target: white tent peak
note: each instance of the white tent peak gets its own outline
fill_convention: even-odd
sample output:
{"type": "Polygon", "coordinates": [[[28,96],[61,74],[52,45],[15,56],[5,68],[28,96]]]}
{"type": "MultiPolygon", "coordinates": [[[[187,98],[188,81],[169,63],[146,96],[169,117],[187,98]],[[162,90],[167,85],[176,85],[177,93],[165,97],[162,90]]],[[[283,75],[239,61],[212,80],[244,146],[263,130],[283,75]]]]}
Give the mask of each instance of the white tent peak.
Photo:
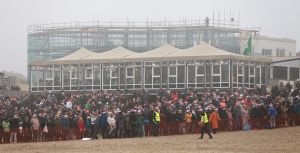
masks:
{"type": "Polygon", "coordinates": [[[175,52],[169,55],[169,57],[174,57],[191,56],[217,56],[228,55],[237,56],[241,56],[241,55],[225,51],[217,48],[206,43],[202,42],[201,43],[189,48],[180,50],[180,51],[175,52]]]}
{"type": "Polygon", "coordinates": [[[100,53],[98,53],[92,54],[84,58],[83,60],[92,60],[109,59],[114,59],[123,58],[127,56],[138,54],[138,53],[132,51],[127,49],[120,45],[110,50],[100,53]]]}
{"type": "Polygon", "coordinates": [[[82,47],[72,53],[66,56],[56,59],[52,60],[55,61],[67,61],[80,60],[90,55],[95,54],[96,53],[89,50],[84,47],[82,47]]]}
{"type": "Polygon", "coordinates": [[[165,44],[155,49],[145,52],[133,55],[126,57],[127,58],[136,58],[140,60],[142,59],[149,58],[147,59],[151,58],[153,59],[157,58],[161,58],[167,56],[172,53],[179,51],[180,49],[177,48],[172,46],[173,45],[167,44],[165,44]]]}

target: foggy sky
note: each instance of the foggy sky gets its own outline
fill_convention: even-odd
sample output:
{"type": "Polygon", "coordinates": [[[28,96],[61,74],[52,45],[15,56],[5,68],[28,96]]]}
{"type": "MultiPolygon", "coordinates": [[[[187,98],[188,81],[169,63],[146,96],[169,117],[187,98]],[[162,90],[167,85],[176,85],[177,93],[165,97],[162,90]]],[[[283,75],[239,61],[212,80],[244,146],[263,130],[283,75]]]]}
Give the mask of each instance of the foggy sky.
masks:
{"type": "Polygon", "coordinates": [[[236,18],[239,11],[240,13],[240,27],[250,27],[257,26],[261,27],[261,34],[276,37],[285,37],[297,40],[297,51],[300,51],[300,8],[300,1],[296,0],[208,0],[130,0],[0,0],[0,62],[0,71],[4,70],[20,72],[26,75],[27,55],[27,26],[33,24],[42,24],[68,22],[91,21],[133,21],[145,21],[181,20],[184,18],[187,20],[196,19],[203,19],[207,16],[211,17],[213,13],[226,11],[227,15],[231,11],[235,11],[236,18]]]}

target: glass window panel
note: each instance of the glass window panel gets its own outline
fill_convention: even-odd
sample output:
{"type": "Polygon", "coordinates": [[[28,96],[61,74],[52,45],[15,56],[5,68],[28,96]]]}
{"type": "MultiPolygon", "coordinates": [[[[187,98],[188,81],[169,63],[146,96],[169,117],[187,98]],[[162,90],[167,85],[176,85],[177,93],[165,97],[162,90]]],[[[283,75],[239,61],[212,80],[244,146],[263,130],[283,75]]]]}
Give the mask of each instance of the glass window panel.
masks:
{"type": "Polygon", "coordinates": [[[229,82],[229,64],[225,64],[227,65],[221,65],[222,73],[222,82],[229,82]]]}
{"type": "Polygon", "coordinates": [[[46,86],[53,86],[53,80],[46,80],[46,86]]]}
{"type": "Polygon", "coordinates": [[[176,75],[176,67],[169,67],[169,75],[176,75]]]}
{"type": "Polygon", "coordinates": [[[113,86],[117,86],[118,84],[118,78],[112,78],[111,81],[111,85],[113,86]]]}
{"type": "Polygon", "coordinates": [[[70,73],[68,69],[65,69],[63,75],[63,82],[64,86],[69,86],[70,84],[70,73]]]}
{"type": "Polygon", "coordinates": [[[154,78],[153,79],[153,84],[160,84],[160,77],[156,77],[154,78]]]}
{"type": "Polygon", "coordinates": [[[142,74],[142,68],[140,67],[136,67],[135,70],[135,84],[142,84],[142,77],[141,72],[142,74]]]}
{"type": "Polygon", "coordinates": [[[105,67],[103,70],[103,85],[110,85],[110,71],[109,67],[105,67]]]}
{"type": "Polygon", "coordinates": [[[195,66],[188,66],[188,83],[195,83],[195,66]]]}
{"type": "Polygon", "coordinates": [[[118,78],[118,68],[116,67],[111,67],[111,77],[118,78]]]}
{"type": "Polygon", "coordinates": [[[152,84],[152,67],[145,67],[145,83],[148,84],[152,84]]]}
{"type": "Polygon", "coordinates": [[[238,66],[238,75],[243,75],[243,66],[238,66]]]}
{"type": "Polygon", "coordinates": [[[36,70],[32,70],[32,86],[38,86],[38,72],[36,70]]]}
{"type": "Polygon", "coordinates": [[[211,72],[210,65],[206,65],[206,81],[208,84],[211,80],[211,72]]]}
{"type": "Polygon", "coordinates": [[[54,86],[60,86],[60,71],[54,71],[54,86]]]}
{"type": "MultiPolygon", "coordinates": [[[[262,67],[261,68],[261,84],[265,84],[266,83],[265,79],[266,81],[266,67],[264,66],[262,67]]],[[[279,71],[279,73],[280,73],[280,72],[279,71]]],[[[287,72],[286,73],[287,75],[287,72]]]]}
{"type": "Polygon", "coordinates": [[[255,84],[260,84],[260,67],[256,67],[255,74],[255,84]]]}
{"type": "Polygon", "coordinates": [[[167,84],[168,80],[168,67],[167,66],[163,66],[162,69],[162,82],[163,84],[167,84]]]}
{"type": "Polygon", "coordinates": [[[41,69],[38,71],[39,75],[39,85],[40,87],[44,86],[44,74],[42,69],[41,69]]]}
{"type": "Polygon", "coordinates": [[[77,86],[77,80],[76,79],[72,79],[71,82],[72,87],[73,86],[77,86]]]}
{"type": "Polygon", "coordinates": [[[169,83],[172,84],[176,83],[176,77],[169,77],[169,83]]]}
{"type": "Polygon", "coordinates": [[[47,79],[53,79],[53,73],[52,68],[51,70],[50,68],[46,70],[46,73],[47,79]]]}
{"type": "Polygon", "coordinates": [[[185,83],[185,66],[178,66],[178,70],[177,77],[178,80],[176,81],[179,83],[185,83]]]}
{"type": "Polygon", "coordinates": [[[245,67],[245,83],[249,83],[249,66],[247,64],[245,67]]]}
{"type": "Polygon", "coordinates": [[[250,75],[252,75],[253,77],[254,73],[254,66],[250,66],[250,75]]]}
{"type": "Polygon", "coordinates": [[[79,71],[75,68],[71,70],[72,75],[71,73],[72,76],[70,77],[75,78],[77,78],[78,72],[79,71]]]}
{"type": "Polygon", "coordinates": [[[127,84],[133,84],[133,78],[127,78],[127,84]]]}
{"type": "Polygon", "coordinates": [[[85,82],[86,85],[92,85],[92,79],[86,79],[85,82]]]}
{"type": "Polygon", "coordinates": [[[233,65],[233,69],[232,72],[233,70],[233,74],[232,78],[233,82],[237,82],[237,65],[233,65]]]}
{"type": "Polygon", "coordinates": [[[100,69],[96,68],[98,69],[94,69],[94,71],[93,76],[94,74],[93,80],[93,84],[96,85],[100,85],[100,69]]]}
{"type": "Polygon", "coordinates": [[[160,67],[153,67],[154,73],[153,71],[154,75],[155,76],[160,76],[160,67]]]}
{"type": "Polygon", "coordinates": [[[85,78],[89,78],[88,79],[92,78],[92,69],[86,69],[85,78]]]}
{"type": "MultiPolygon", "coordinates": [[[[275,66],[273,68],[273,77],[274,79],[278,79],[287,80],[287,69],[288,71],[287,67],[283,67],[275,66]]],[[[262,80],[264,75],[263,70],[263,66],[262,68],[262,80]]]]}
{"type": "Polygon", "coordinates": [[[205,77],[203,76],[197,76],[197,83],[205,83],[205,77]]]}
{"type": "Polygon", "coordinates": [[[220,76],[213,76],[213,82],[220,82],[220,76]]]}
{"type": "Polygon", "coordinates": [[[220,65],[213,65],[213,74],[220,74],[220,65]]]}
{"type": "Polygon", "coordinates": [[[133,68],[127,68],[127,77],[133,77],[133,68]]]}
{"type": "Polygon", "coordinates": [[[250,84],[254,84],[254,77],[250,77],[250,84]]]}
{"type": "Polygon", "coordinates": [[[197,66],[197,75],[204,75],[205,70],[204,66],[197,66]]]}
{"type": "Polygon", "coordinates": [[[294,81],[298,79],[299,79],[299,68],[290,68],[290,80],[294,81]]]}
{"type": "Polygon", "coordinates": [[[126,68],[122,67],[120,69],[120,84],[125,84],[125,69],[126,68]]]}
{"type": "Polygon", "coordinates": [[[243,76],[238,76],[238,83],[243,83],[243,76]]]}

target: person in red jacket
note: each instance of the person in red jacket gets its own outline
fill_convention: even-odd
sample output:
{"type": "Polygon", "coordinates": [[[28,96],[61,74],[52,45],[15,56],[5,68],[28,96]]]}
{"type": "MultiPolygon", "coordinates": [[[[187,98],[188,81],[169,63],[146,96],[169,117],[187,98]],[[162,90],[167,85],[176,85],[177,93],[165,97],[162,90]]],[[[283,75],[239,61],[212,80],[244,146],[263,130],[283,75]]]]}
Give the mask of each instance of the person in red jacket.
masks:
{"type": "Polygon", "coordinates": [[[83,138],[85,130],[85,124],[83,119],[82,116],[79,116],[79,118],[77,123],[79,130],[80,134],[80,138],[81,136],[83,138]]]}

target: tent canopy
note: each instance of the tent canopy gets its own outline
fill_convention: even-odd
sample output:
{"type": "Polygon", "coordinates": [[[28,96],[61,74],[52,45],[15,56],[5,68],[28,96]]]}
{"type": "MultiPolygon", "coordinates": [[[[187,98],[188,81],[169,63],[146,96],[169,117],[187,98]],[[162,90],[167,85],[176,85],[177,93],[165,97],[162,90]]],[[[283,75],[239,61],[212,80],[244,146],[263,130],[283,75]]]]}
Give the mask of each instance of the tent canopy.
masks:
{"type": "Polygon", "coordinates": [[[137,54],[139,54],[138,53],[131,51],[121,46],[119,46],[113,49],[102,53],[98,53],[92,54],[88,56],[83,58],[82,60],[85,62],[101,62],[99,63],[107,62],[111,62],[112,60],[116,60],[123,59],[125,57],[129,56],[133,56],[137,54]]]}
{"type": "Polygon", "coordinates": [[[83,59],[86,57],[96,53],[89,50],[83,47],[70,54],[66,56],[56,59],[52,60],[53,63],[57,63],[62,64],[75,62],[83,59]]]}
{"type": "Polygon", "coordinates": [[[46,61],[34,62],[30,64],[33,65],[59,64],[66,64],[89,63],[112,63],[129,62],[152,61],[162,61],[185,60],[221,60],[225,59],[244,60],[259,62],[272,62],[271,58],[251,57],[233,53],[222,50],[205,43],[201,43],[191,48],[183,49],[176,48],[168,44],[166,44],[158,48],[145,52],[141,53],[137,53],[129,50],[121,46],[119,46],[111,50],[105,52],[99,53],[92,52],[85,48],[81,48],[71,54],[67,55],[67,56],[50,61],[44,62],[46,61]]]}
{"type": "Polygon", "coordinates": [[[137,60],[141,61],[142,60],[156,60],[169,55],[180,50],[180,49],[174,47],[168,44],[166,44],[162,46],[153,50],[152,50],[145,52],[129,56],[128,56],[124,59],[129,60],[133,60],[131,61],[137,60]]]}

